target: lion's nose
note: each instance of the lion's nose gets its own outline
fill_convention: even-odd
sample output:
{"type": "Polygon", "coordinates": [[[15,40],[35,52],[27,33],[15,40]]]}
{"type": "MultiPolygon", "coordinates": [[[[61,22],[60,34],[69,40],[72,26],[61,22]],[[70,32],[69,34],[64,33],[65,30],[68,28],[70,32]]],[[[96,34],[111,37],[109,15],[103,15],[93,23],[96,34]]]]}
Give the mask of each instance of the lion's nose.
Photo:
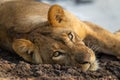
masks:
{"type": "Polygon", "coordinates": [[[81,63],[79,64],[83,64],[90,63],[90,64],[95,61],[95,57],[94,53],[86,53],[82,52],[84,53],[79,53],[75,55],[75,58],[76,62],[81,63]]]}
{"type": "Polygon", "coordinates": [[[75,60],[79,63],[81,64],[88,63],[89,63],[90,59],[91,56],[89,54],[81,53],[77,53],[75,56],[75,60]]]}

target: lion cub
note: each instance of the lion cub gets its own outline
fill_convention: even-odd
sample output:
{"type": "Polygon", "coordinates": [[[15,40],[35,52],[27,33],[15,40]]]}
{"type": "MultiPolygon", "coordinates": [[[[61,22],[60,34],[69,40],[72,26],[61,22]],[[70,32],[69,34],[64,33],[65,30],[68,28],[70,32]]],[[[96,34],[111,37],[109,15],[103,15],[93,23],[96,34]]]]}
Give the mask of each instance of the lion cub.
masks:
{"type": "Polygon", "coordinates": [[[94,71],[98,69],[98,63],[96,59],[94,51],[91,48],[88,44],[89,43],[96,47],[99,47],[98,51],[107,53],[112,55],[119,56],[120,56],[120,44],[119,46],[120,41],[115,35],[101,28],[96,25],[89,22],[84,22],[79,20],[79,19],[69,12],[65,10],[60,6],[59,5],[55,5],[51,6],[47,4],[34,1],[27,1],[21,0],[23,1],[17,0],[4,0],[0,6],[0,47],[9,51],[14,52],[25,59],[27,61],[38,64],[45,63],[56,64],[65,65],[76,66],[80,67],[84,71],[90,70],[94,71]]]}

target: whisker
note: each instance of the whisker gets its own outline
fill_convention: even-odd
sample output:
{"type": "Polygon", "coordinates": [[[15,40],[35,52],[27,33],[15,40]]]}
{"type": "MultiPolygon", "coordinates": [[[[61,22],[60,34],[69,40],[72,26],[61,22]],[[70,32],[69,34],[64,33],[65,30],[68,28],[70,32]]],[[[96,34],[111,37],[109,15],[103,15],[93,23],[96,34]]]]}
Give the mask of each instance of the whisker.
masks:
{"type": "Polygon", "coordinates": [[[87,41],[86,46],[88,46],[90,48],[92,45],[90,41],[87,41]]]}
{"type": "Polygon", "coordinates": [[[94,45],[90,48],[96,52],[97,51],[99,51],[100,47],[94,45]]]}
{"type": "Polygon", "coordinates": [[[100,49],[100,47],[96,47],[95,51],[99,51],[100,49]]]}
{"type": "Polygon", "coordinates": [[[92,50],[96,52],[97,51],[99,51],[100,47],[97,46],[92,44],[89,40],[88,42],[87,40],[86,45],[87,46],[92,49],[92,50]]]}
{"type": "Polygon", "coordinates": [[[88,47],[90,47],[90,40],[87,44],[88,47]]]}

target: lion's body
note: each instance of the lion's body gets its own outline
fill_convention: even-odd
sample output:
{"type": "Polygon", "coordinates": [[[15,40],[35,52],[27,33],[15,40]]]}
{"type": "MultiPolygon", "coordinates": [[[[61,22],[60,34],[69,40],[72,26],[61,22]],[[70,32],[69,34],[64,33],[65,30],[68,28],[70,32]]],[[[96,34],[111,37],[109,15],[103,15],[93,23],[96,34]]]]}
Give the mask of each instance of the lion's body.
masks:
{"type": "MultiPolygon", "coordinates": [[[[97,63],[95,57],[95,56],[91,50],[83,44],[83,40],[85,44],[91,43],[93,47],[94,46],[99,48],[98,51],[117,56],[118,58],[120,55],[120,39],[118,38],[119,34],[115,34],[115,35],[102,28],[101,28],[96,25],[89,22],[84,22],[79,20],[79,19],[69,12],[65,10],[63,11],[61,7],[56,5],[51,7],[50,5],[33,1],[27,1],[13,0],[9,1],[5,0],[7,2],[3,2],[0,6],[0,47],[6,49],[10,51],[14,51],[19,55],[23,57],[26,60],[30,62],[37,63],[57,63],[62,64],[75,65],[76,63],[75,61],[77,59],[77,62],[84,63],[88,62],[93,64],[93,66],[89,64],[85,64],[83,69],[87,70],[90,66],[94,67],[90,70],[96,70],[97,68],[97,63]],[[67,62],[65,63],[61,63],[64,61],[57,61],[53,62],[55,58],[53,56],[52,60],[49,59],[51,55],[47,53],[50,52],[51,46],[54,52],[52,44],[54,44],[55,49],[59,48],[58,47],[58,46],[67,51],[68,52],[72,51],[71,52],[75,54],[75,59],[71,57],[72,55],[68,59],[69,60],[62,59],[67,62]],[[68,31],[71,31],[75,33],[75,39],[74,46],[67,38],[66,40],[66,35],[62,33],[68,33],[68,31]],[[62,34],[63,43],[61,40],[56,40],[60,38],[61,38],[60,34],[62,34]],[[31,52],[36,54],[31,58],[30,53],[31,55],[31,52]],[[81,53],[80,56],[76,56],[79,53],[81,53]],[[70,61],[70,62],[68,61],[73,60],[72,62],[70,61]],[[79,40],[78,38],[77,36],[79,36],[79,40]],[[31,59],[35,58],[34,59],[34,60],[31,59]],[[49,27],[52,26],[54,27],[49,27]],[[29,54],[24,54],[27,53],[29,54]]],[[[70,37],[71,39],[71,34],[70,37]]]]}

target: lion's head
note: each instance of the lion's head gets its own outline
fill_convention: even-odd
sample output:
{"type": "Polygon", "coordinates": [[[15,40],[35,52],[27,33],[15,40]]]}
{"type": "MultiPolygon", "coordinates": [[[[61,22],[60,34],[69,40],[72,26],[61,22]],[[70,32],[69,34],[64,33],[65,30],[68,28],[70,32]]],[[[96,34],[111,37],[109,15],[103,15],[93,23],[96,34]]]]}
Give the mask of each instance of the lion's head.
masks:
{"type": "MultiPolygon", "coordinates": [[[[74,30],[78,30],[70,26],[74,26],[74,27],[79,25],[80,27],[80,23],[78,23],[78,19],[76,19],[76,17],[70,18],[70,14],[69,17],[65,15],[66,13],[60,6],[56,5],[54,5],[49,9],[48,16],[48,23],[45,24],[45,26],[42,26],[35,29],[30,32],[27,39],[16,39],[13,43],[13,48],[15,52],[21,56],[26,60],[30,62],[38,64],[40,63],[44,63],[49,64],[47,63],[53,64],[68,65],[72,66],[76,66],[81,67],[83,71],[92,70],[97,70],[98,66],[94,52],[84,44],[84,43],[80,37],[74,30]],[[74,21],[72,20],[70,19],[74,19],[74,21]]],[[[82,30],[81,31],[82,33],[82,30]]],[[[83,35],[84,37],[84,34],[83,35]]]]}

